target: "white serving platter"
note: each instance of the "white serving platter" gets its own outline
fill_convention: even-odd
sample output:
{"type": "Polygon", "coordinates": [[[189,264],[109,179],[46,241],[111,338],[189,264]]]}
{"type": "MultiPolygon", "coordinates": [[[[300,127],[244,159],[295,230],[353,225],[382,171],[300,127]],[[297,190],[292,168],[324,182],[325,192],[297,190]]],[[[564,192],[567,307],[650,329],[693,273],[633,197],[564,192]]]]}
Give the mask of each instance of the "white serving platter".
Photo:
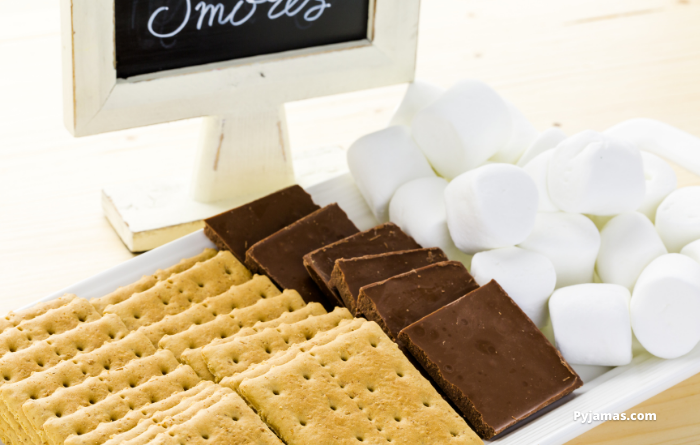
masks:
{"type": "MultiPolygon", "coordinates": [[[[700,372],[700,345],[686,356],[672,360],[659,359],[645,352],[638,354],[631,364],[609,370],[601,375],[595,370],[581,373],[585,384],[564,403],[519,428],[489,443],[503,445],[556,445],[565,443],[603,422],[582,423],[574,420],[574,412],[589,413],[620,413],[700,372]]],[[[206,248],[215,246],[200,230],[121,264],[108,270],[53,294],[39,301],[52,300],[66,293],[71,293],[86,299],[101,297],[117,288],[134,282],[144,275],[153,274],[157,269],[172,266],[184,258],[194,256],[206,248]]],[[[377,223],[348,173],[307,188],[315,202],[321,206],[337,202],[362,231],[374,227],[377,223]]]]}

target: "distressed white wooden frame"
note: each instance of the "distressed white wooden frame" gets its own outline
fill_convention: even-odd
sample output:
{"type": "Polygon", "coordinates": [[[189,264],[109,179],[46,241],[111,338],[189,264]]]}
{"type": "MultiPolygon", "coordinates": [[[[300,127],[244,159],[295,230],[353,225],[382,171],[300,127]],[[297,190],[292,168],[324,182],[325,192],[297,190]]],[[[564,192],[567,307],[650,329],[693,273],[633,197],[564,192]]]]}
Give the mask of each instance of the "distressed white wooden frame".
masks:
{"type": "Polygon", "coordinates": [[[250,112],[270,110],[287,102],[413,81],[415,69],[420,0],[371,0],[368,38],[361,41],[337,44],[172,70],[118,80],[115,67],[114,0],[61,0],[65,109],[64,117],[67,128],[77,137],[195,117],[232,115],[243,107],[250,112]]]}

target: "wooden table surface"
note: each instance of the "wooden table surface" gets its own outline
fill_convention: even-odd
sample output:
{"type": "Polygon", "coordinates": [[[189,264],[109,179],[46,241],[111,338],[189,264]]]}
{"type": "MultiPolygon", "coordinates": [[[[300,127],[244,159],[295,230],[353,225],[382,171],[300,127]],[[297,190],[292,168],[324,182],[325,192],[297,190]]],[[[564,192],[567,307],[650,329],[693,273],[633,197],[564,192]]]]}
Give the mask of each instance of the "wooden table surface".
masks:
{"type": "MultiPolygon", "coordinates": [[[[466,76],[485,80],[516,105],[540,130],[556,124],[569,134],[588,128],[601,130],[630,117],[656,118],[700,136],[700,0],[423,0],[417,77],[447,87],[466,76]]],[[[176,175],[190,175],[200,120],[190,120],[74,140],[62,126],[59,15],[57,0],[0,0],[0,283],[0,314],[132,258],[103,216],[100,206],[100,188],[112,184],[176,175]]],[[[396,86],[287,105],[294,154],[301,157],[325,146],[346,147],[361,135],[384,127],[406,86],[396,86]]],[[[629,411],[657,413],[657,422],[607,422],[575,440],[570,444],[700,444],[700,374],[629,411]]]]}

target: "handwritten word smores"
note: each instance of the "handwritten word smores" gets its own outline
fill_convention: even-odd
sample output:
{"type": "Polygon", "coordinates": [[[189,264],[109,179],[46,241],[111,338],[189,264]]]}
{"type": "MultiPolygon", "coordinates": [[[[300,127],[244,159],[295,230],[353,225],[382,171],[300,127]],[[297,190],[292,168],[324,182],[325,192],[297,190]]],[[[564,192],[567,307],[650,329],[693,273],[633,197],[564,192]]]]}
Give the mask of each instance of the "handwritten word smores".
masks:
{"type": "MultiPolygon", "coordinates": [[[[211,4],[201,1],[194,8],[199,14],[197,21],[197,29],[201,30],[205,23],[212,28],[215,24],[224,25],[240,26],[247,22],[256,14],[259,5],[271,3],[267,16],[271,21],[284,16],[293,17],[299,15],[306,21],[311,22],[318,20],[327,8],[331,6],[328,0],[238,0],[227,15],[225,6],[221,3],[211,4]]],[[[158,8],[151,16],[148,23],[148,30],[154,37],[165,38],[174,37],[186,27],[192,17],[192,5],[191,0],[184,0],[186,4],[186,13],[183,21],[178,28],[170,32],[156,32],[152,26],[160,14],[168,13],[169,7],[165,6],[158,8]]]]}

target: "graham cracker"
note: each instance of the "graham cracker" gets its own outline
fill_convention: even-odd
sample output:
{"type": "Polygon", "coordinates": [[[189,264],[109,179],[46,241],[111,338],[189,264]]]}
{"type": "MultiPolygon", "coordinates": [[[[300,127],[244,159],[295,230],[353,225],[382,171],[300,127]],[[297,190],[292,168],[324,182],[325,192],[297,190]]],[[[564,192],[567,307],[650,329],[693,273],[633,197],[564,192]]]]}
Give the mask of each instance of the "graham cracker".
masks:
{"type": "Polygon", "coordinates": [[[224,378],[219,384],[237,391],[240,385],[243,381],[263,375],[275,366],[279,366],[287,363],[292,360],[298,355],[309,350],[314,347],[326,344],[334,340],[339,336],[358,329],[367,321],[365,319],[357,318],[328,331],[320,333],[310,340],[290,347],[287,351],[283,351],[263,362],[253,365],[246,370],[233,376],[224,378]]]}
{"type": "Polygon", "coordinates": [[[25,320],[15,327],[3,331],[0,335],[0,358],[8,353],[13,353],[26,348],[39,341],[44,340],[54,335],[68,331],[83,323],[94,321],[102,317],[86,299],[73,298],[69,303],[55,309],[49,310],[45,313],[29,320],[25,320]]]}
{"type": "MultiPolygon", "coordinates": [[[[216,338],[209,343],[213,345],[232,341],[244,332],[250,331],[249,336],[268,327],[274,327],[284,323],[288,324],[297,322],[312,316],[322,315],[326,313],[325,308],[319,303],[312,303],[292,312],[286,312],[276,319],[266,322],[258,322],[251,328],[245,327],[247,323],[242,315],[238,318],[242,323],[244,327],[237,333],[223,338],[216,338]]],[[[184,350],[180,357],[181,362],[188,364],[195,370],[202,379],[214,381],[215,377],[210,373],[203,356],[200,348],[184,350]]],[[[248,322],[255,320],[255,316],[251,316],[248,322]]]]}
{"type": "Polygon", "coordinates": [[[73,299],[78,298],[73,294],[66,294],[58,298],[45,302],[38,303],[29,308],[18,311],[11,311],[4,317],[0,319],[0,332],[16,326],[22,322],[28,320],[38,317],[53,309],[55,309],[70,303],[73,299]]]}
{"type": "Polygon", "coordinates": [[[408,443],[419,445],[444,444],[482,444],[481,440],[414,367],[376,323],[368,322],[359,329],[341,336],[326,345],[314,347],[311,351],[301,354],[286,364],[273,368],[262,376],[242,382],[238,390],[288,445],[312,443],[348,443],[361,439],[365,441],[408,443]],[[349,439],[337,441],[337,437],[349,439]]]}
{"type": "Polygon", "coordinates": [[[181,260],[178,264],[163,270],[159,269],[154,274],[145,276],[136,282],[132,284],[119,288],[111,293],[99,298],[94,299],[90,301],[101,315],[105,308],[110,305],[119,303],[129,298],[134,294],[142,292],[151,288],[161,281],[165,280],[173,275],[183,272],[191,268],[196,264],[213,258],[218,252],[214,249],[207,248],[199,255],[186,259],[181,260]]]}
{"type": "MultiPolygon", "coordinates": [[[[182,399],[177,399],[178,393],[163,401],[153,404],[141,410],[131,412],[114,424],[124,423],[118,426],[121,432],[112,435],[109,439],[104,442],[104,445],[118,445],[126,442],[138,436],[147,430],[150,425],[157,424],[188,409],[192,406],[197,405],[200,401],[208,399],[221,389],[218,385],[208,381],[201,381],[197,385],[184,393],[182,399]],[[135,419],[137,423],[132,426],[129,426],[135,419]]],[[[95,432],[99,432],[99,428],[85,436],[86,437],[95,432]]]]}
{"type": "Polygon", "coordinates": [[[134,330],[158,322],[166,316],[181,313],[195,303],[199,303],[208,297],[221,294],[233,286],[249,281],[253,275],[228,252],[219,252],[215,257],[204,262],[198,263],[189,269],[158,283],[148,290],[133,295],[125,301],[106,307],[102,313],[119,315],[129,329],[134,330]]]}
{"type": "Polygon", "coordinates": [[[172,426],[152,440],[150,444],[170,445],[174,444],[181,445],[252,445],[282,445],[281,441],[276,437],[246,403],[234,392],[224,395],[219,402],[206,409],[201,411],[189,420],[181,424],[172,426]]]}
{"type": "Polygon", "coordinates": [[[149,340],[141,334],[134,332],[119,340],[105,344],[91,352],[80,354],[73,359],[61,362],[49,370],[35,373],[26,379],[17,383],[3,385],[0,389],[0,398],[3,402],[0,407],[5,415],[14,417],[21,427],[22,431],[17,431],[19,436],[25,434],[31,443],[37,443],[41,441],[26,417],[21,405],[30,400],[39,400],[51,395],[60,388],[75,386],[90,377],[98,375],[107,368],[114,369],[123,366],[130,361],[155,354],[155,348],[149,340]]]}
{"type": "Polygon", "coordinates": [[[177,359],[168,351],[157,351],[154,355],[138,359],[130,362],[122,368],[107,371],[95,377],[88,378],[78,385],[66,388],[60,388],[50,396],[39,400],[29,400],[23,406],[23,410],[27,419],[35,430],[41,436],[44,443],[49,443],[43,427],[47,421],[71,414],[85,407],[93,405],[114,393],[130,387],[142,384],[154,376],[159,376],[172,371],[180,365],[177,359]]]}
{"type": "Polygon", "coordinates": [[[208,346],[201,350],[210,372],[219,380],[246,370],[249,366],[266,360],[279,351],[287,350],[291,345],[304,342],[312,338],[319,332],[326,331],[336,327],[342,322],[354,318],[346,308],[337,308],[331,313],[313,317],[291,324],[284,324],[274,328],[269,328],[252,335],[236,339],[231,342],[208,346]]]}
{"type": "MultiPolygon", "coordinates": [[[[93,405],[85,407],[71,414],[51,419],[44,424],[44,429],[51,445],[63,445],[70,436],[79,437],[93,431],[103,423],[116,422],[130,412],[166,399],[176,393],[182,393],[196,386],[200,381],[196,374],[189,366],[180,365],[177,369],[152,378],[146,382],[113,394],[93,405]]],[[[110,436],[105,437],[93,437],[94,441],[83,443],[100,444],[110,436]]]]}
{"type": "Polygon", "coordinates": [[[199,412],[208,408],[218,402],[226,395],[232,392],[229,388],[218,387],[216,391],[209,397],[193,404],[177,414],[169,415],[162,413],[157,413],[149,419],[145,419],[141,421],[137,427],[146,428],[141,433],[130,440],[123,442],[123,445],[145,445],[153,439],[159,434],[166,431],[169,427],[181,424],[191,419],[199,412]]]}
{"type": "Polygon", "coordinates": [[[235,309],[247,307],[253,305],[258,301],[274,297],[282,294],[267,277],[256,275],[249,281],[238,286],[234,286],[222,294],[207,298],[201,303],[195,304],[185,311],[175,315],[170,315],[153,324],[139,328],[140,332],[145,333],[155,346],[165,335],[174,335],[187,330],[192,326],[210,322],[218,316],[228,314],[235,309]]]}

